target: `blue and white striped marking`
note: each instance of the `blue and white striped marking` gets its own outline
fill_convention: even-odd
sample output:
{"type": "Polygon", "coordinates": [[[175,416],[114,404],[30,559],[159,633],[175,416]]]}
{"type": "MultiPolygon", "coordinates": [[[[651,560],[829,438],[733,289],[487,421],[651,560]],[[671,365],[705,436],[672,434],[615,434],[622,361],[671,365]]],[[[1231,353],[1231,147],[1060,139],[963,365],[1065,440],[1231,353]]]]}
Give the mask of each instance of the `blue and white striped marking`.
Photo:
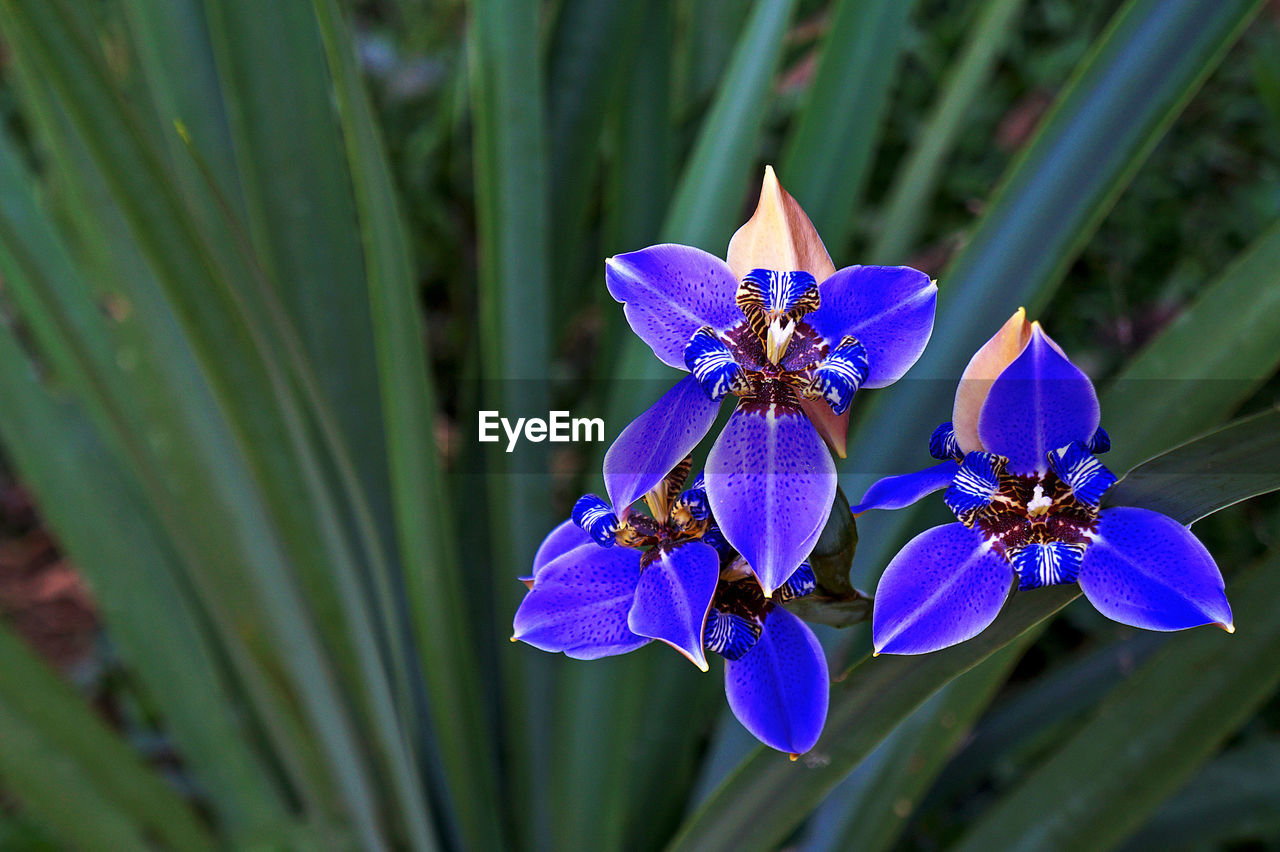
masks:
{"type": "Polygon", "coordinates": [[[929,450],[931,456],[938,460],[950,460],[961,461],[964,457],[964,453],[960,449],[952,422],[946,422],[941,424],[936,428],[931,436],[929,450]]]}
{"type": "Polygon", "coordinates": [[[1111,447],[1111,441],[1108,434],[1103,428],[1099,427],[1088,443],[1087,448],[1090,453],[1097,454],[1102,454],[1108,452],[1111,447]]]}
{"type": "Polygon", "coordinates": [[[809,562],[805,560],[792,574],[784,584],[775,591],[774,598],[780,602],[784,602],[806,596],[815,591],[817,586],[815,574],[809,562]]]}
{"type": "Polygon", "coordinates": [[[749,384],[745,372],[735,359],[727,344],[710,328],[704,327],[694,333],[685,348],[684,355],[686,365],[712,401],[718,401],[729,393],[744,393],[749,384]]]}
{"type": "Polygon", "coordinates": [[[975,513],[991,504],[999,485],[999,472],[1005,462],[1004,457],[976,450],[966,455],[944,496],[944,501],[962,523],[971,525],[975,513]]]}
{"type": "Polygon", "coordinates": [[[1019,580],[1019,590],[1026,590],[1052,585],[1070,584],[1076,582],[1084,551],[1084,545],[1059,542],[1026,545],[1011,551],[1009,556],[1019,580]]]}
{"type": "Polygon", "coordinates": [[[704,629],[704,645],[707,650],[714,651],[729,660],[737,660],[749,651],[757,642],[763,629],[760,623],[735,614],[725,613],[713,608],[709,612],[704,629]]]}
{"type": "Polygon", "coordinates": [[[797,319],[820,307],[820,295],[816,280],[812,274],[804,271],[782,271],[756,268],[752,270],[741,280],[736,296],[736,302],[746,315],[759,310],[771,315],[784,315],[797,319]]]}
{"type": "Polygon", "coordinates": [[[816,367],[806,394],[811,397],[824,399],[836,415],[842,415],[848,410],[855,394],[867,377],[870,368],[865,347],[853,337],[845,336],[836,348],[829,353],[816,367]]]}
{"type": "Polygon", "coordinates": [[[704,475],[701,471],[690,485],[680,495],[676,505],[685,509],[693,520],[706,520],[710,515],[710,507],[705,488],[704,475]]]}
{"type": "Polygon", "coordinates": [[[619,523],[618,518],[608,503],[597,495],[588,494],[579,498],[571,512],[571,520],[581,528],[594,540],[602,546],[608,547],[615,543],[615,536],[619,523]]]}
{"type": "Polygon", "coordinates": [[[1050,467],[1057,476],[1070,487],[1077,500],[1090,506],[1097,507],[1103,494],[1117,481],[1117,477],[1097,459],[1090,452],[1083,443],[1077,441],[1049,453],[1050,467]]]}

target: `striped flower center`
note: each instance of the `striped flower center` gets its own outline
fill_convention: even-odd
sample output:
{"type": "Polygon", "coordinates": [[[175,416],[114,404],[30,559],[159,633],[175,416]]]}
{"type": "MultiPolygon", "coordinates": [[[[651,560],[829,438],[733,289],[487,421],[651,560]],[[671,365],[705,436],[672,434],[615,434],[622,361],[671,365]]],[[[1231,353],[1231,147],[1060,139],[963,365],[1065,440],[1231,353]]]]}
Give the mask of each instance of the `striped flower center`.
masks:
{"type": "Polygon", "coordinates": [[[820,306],[820,293],[815,279],[808,272],[754,269],[742,280],[735,300],[745,319],[724,333],[706,326],[696,331],[685,346],[685,364],[713,401],[730,394],[746,399],[795,404],[800,398],[826,401],[835,414],[844,414],[869,372],[867,349],[855,337],[847,336],[831,346],[804,321],[805,316],[820,306]]]}
{"type": "Polygon", "coordinates": [[[930,451],[935,457],[956,459],[961,464],[943,498],[962,524],[979,530],[987,541],[1013,565],[1022,589],[1075,582],[1083,555],[1096,528],[1101,497],[1117,478],[1093,455],[1110,447],[1103,430],[1087,445],[1078,441],[1048,453],[1048,469],[1043,475],[1022,475],[1007,470],[1008,458],[979,450],[962,456],[947,423],[934,432],[930,451]]]}

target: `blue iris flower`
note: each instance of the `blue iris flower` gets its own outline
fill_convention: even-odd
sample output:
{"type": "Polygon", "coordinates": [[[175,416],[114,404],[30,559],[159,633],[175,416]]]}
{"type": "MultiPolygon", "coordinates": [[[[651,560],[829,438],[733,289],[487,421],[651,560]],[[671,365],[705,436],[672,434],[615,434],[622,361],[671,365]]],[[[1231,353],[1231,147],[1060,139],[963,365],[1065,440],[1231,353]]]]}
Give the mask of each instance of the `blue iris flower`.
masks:
{"type": "Polygon", "coordinates": [[[513,640],[583,660],[626,653],[656,639],[673,647],[705,672],[708,650],[726,658],[725,689],[731,709],[743,725],[764,744],[795,755],[810,750],[821,732],[827,711],[830,681],[820,642],[804,622],[777,604],[811,593],[817,583],[807,562],[800,564],[769,600],[742,557],[723,538],[709,509],[702,477],[680,490],[689,467],[687,460],[645,497],[650,516],[625,508],[619,515],[602,498],[587,494],[576,503],[571,518],[550,533],[536,554],[528,592],[515,616],[513,640]]]}
{"type": "Polygon", "coordinates": [[[1110,448],[1092,383],[1035,322],[1028,325],[1021,310],[974,357],[958,388],[953,421],[937,428],[929,450],[941,463],[924,471],[883,479],[872,486],[854,512],[902,507],[945,487],[944,500],[960,522],[928,529],[910,541],[887,566],[874,597],[873,642],[877,653],[918,654],[946,647],[976,636],[996,618],[1015,581],[1019,589],[1074,583],[1101,613],[1121,623],[1164,632],[1213,623],[1232,632],[1232,616],[1219,570],[1210,554],[1186,526],[1163,514],[1137,507],[1100,508],[1101,497],[1117,478],[1095,457],[1110,448]]]}
{"type": "Polygon", "coordinates": [[[918,359],[932,333],[937,287],[925,273],[906,267],[854,266],[836,271],[803,211],[777,184],[770,169],[755,217],[734,236],[727,262],[699,249],[675,244],[658,245],[609,259],[605,273],[610,294],[624,306],[631,327],[665,364],[691,372],[623,431],[605,456],[604,477],[611,505],[627,506],[652,487],[707,434],[726,395],[739,397],[735,411],[709,452],[705,475],[708,500],[725,538],[752,566],[767,598],[783,585],[813,548],[828,517],[837,485],[836,470],[824,437],[841,453],[847,410],[860,387],[880,388],[896,382],[918,359]]]}

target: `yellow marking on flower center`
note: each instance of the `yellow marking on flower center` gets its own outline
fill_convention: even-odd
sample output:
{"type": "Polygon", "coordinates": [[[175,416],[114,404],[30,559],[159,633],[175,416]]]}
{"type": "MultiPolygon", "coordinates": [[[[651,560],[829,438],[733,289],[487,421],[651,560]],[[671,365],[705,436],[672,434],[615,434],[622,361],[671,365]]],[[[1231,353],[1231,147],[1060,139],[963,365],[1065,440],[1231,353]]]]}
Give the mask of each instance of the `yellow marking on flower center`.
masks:
{"type": "Polygon", "coordinates": [[[767,330],[765,344],[766,355],[772,364],[779,365],[786,352],[796,328],[796,321],[786,316],[780,316],[773,319],[770,323],[767,330]]]}

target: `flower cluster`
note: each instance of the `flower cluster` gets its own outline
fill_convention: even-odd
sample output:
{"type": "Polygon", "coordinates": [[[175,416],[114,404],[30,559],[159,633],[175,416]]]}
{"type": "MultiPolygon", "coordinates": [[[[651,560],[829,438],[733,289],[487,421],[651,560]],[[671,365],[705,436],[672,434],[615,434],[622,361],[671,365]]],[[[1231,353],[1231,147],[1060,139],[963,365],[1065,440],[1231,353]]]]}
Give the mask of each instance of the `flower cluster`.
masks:
{"type": "Polygon", "coordinates": [[[1020,309],[969,363],[957,392],[952,422],[941,424],[930,439],[930,453],[942,463],[921,472],[881,480],[870,488],[854,513],[880,508],[901,508],[938,489],[959,522],[930,529],[913,538],[887,567],[878,586],[873,617],[873,642],[877,652],[913,654],[936,650],[977,635],[996,618],[1015,580],[1018,590],[1075,583],[1099,611],[1118,622],[1154,630],[1175,630],[1212,623],[1233,630],[1222,577],[1210,554],[1185,526],[1159,513],[1135,507],[1100,508],[1103,495],[1117,479],[1096,457],[1110,448],[1093,385],[1037,323],[1027,323],[1020,309]]]}
{"type": "MultiPolygon", "coordinates": [[[[849,408],[858,390],[892,385],[918,360],[932,332],[937,288],[927,275],[907,267],[854,266],[836,270],[809,220],[768,168],[755,214],[733,237],[725,261],[692,247],[666,243],[609,259],[606,283],[634,330],[663,363],[689,373],[621,432],[604,457],[603,478],[608,499],[586,494],[538,549],[527,594],[515,617],[513,639],[583,660],[625,653],[658,639],[707,672],[709,651],[724,658],[726,696],[737,719],[763,743],[794,755],[814,747],[825,721],[830,681],[822,648],[815,634],[782,604],[813,592],[818,584],[807,559],[828,521],[837,488],[833,453],[844,458],[849,408]],[[735,397],[735,410],[709,450],[704,472],[687,483],[692,453],[711,429],[724,398],[735,397]]],[[[1092,383],[1021,310],[972,359],[957,390],[952,421],[934,430],[929,451],[939,463],[921,472],[886,478],[872,486],[852,512],[902,508],[939,489],[958,521],[920,533],[890,562],[878,586],[871,619],[876,653],[922,654],[968,639],[992,623],[1012,590],[1076,582],[1097,609],[1117,621],[1160,631],[1213,623],[1231,630],[1231,615],[1218,567],[1186,527],[1159,513],[1132,507],[1102,508],[1103,497],[1116,478],[1097,457],[1110,449],[1092,383]]]]}
{"type": "Polygon", "coordinates": [[[794,754],[809,750],[822,730],[828,699],[828,673],[822,649],[809,627],[777,604],[808,595],[816,586],[809,563],[803,561],[769,599],[743,558],[724,539],[709,508],[702,475],[682,490],[691,460],[685,460],[644,497],[649,515],[626,507],[618,515],[598,496],[586,495],[577,502],[570,518],[547,537],[535,558],[533,575],[525,579],[530,589],[515,616],[513,639],[584,660],[629,652],[655,639],[672,646],[703,671],[708,671],[707,650],[726,659],[725,688],[730,707],[743,725],[765,744],[794,754]]]}

